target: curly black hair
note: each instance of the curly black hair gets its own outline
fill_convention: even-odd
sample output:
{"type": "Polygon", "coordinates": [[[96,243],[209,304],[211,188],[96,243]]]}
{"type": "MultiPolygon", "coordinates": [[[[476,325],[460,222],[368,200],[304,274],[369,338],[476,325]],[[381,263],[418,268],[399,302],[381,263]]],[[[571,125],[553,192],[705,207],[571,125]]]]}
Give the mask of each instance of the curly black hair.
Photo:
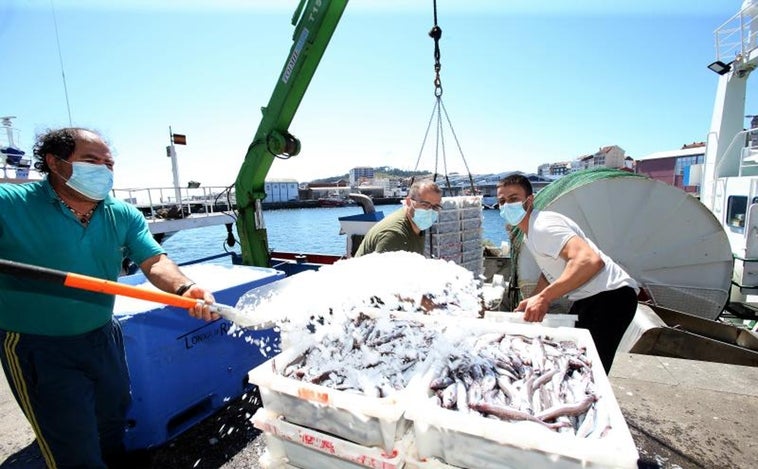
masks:
{"type": "Polygon", "coordinates": [[[50,130],[37,136],[36,142],[33,148],[33,155],[37,161],[34,164],[35,169],[42,173],[50,173],[50,168],[46,161],[45,155],[50,154],[67,161],[75,151],[76,139],[80,131],[88,131],[93,132],[88,129],[78,128],[62,128],[60,129],[50,130]]]}

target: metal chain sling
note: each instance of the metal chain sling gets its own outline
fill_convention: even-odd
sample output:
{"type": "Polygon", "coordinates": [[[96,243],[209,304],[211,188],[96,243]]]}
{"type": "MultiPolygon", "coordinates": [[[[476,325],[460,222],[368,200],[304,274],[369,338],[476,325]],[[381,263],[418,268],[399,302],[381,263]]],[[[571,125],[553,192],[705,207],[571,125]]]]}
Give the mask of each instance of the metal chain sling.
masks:
{"type": "Polygon", "coordinates": [[[437,1],[433,0],[434,24],[428,35],[434,40],[434,69],[435,73],[434,84],[434,91],[435,101],[422,143],[414,170],[418,170],[420,161],[423,153],[432,123],[436,119],[435,163],[433,181],[437,181],[440,152],[442,156],[446,186],[443,190],[447,189],[448,195],[452,195],[453,191],[448,175],[443,123],[442,117],[443,113],[467,172],[472,195],[476,193],[472,176],[464,155],[461,146],[446,109],[442,100],[443,89],[440,76],[441,66],[440,60],[441,56],[439,42],[442,36],[442,29],[438,26],[437,1]]]}

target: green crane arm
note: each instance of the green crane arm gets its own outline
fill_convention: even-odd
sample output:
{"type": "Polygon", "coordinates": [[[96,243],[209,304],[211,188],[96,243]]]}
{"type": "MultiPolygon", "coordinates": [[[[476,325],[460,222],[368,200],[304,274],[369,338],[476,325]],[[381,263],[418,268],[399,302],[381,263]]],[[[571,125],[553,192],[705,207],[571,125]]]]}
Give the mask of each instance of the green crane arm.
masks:
{"type": "Polygon", "coordinates": [[[266,229],[262,214],[262,201],[265,197],[265,178],[276,156],[290,157],[299,153],[301,143],[287,131],[346,6],[349,0],[301,0],[291,20],[295,27],[292,47],[268,104],[262,111],[262,118],[253,141],[249,147],[235,184],[238,217],[236,222],[241,245],[244,264],[266,267],[270,264],[266,229]]]}

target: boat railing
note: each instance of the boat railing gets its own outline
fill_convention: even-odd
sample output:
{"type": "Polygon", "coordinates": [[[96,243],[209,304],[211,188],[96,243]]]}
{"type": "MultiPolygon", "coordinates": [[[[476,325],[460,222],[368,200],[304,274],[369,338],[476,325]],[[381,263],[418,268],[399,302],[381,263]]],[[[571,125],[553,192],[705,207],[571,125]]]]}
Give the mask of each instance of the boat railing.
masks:
{"type": "Polygon", "coordinates": [[[727,149],[727,151],[734,146],[738,148],[740,152],[740,157],[739,176],[743,176],[743,170],[747,168],[753,168],[758,167],[758,128],[754,128],[741,131],[734,138],[727,149]]]}
{"type": "Polygon", "coordinates": [[[758,35],[758,6],[750,6],[743,9],[726,21],[714,31],[716,54],[716,59],[726,63],[729,63],[741,57],[745,59],[749,58],[749,52],[756,48],[756,42],[758,35]]]}
{"type": "Polygon", "coordinates": [[[34,168],[32,162],[23,160],[18,164],[9,164],[6,160],[4,154],[2,157],[2,164],[0,164],[0,169],[2,169],[2,173],[0,176],[4,182],[16,182],[14,183],[31,182],[41,179],[42,175],[34,168]]]}
{"type": "Polygon", "coordinates": [[[173,209],[180,214],[190,213],[194,216],[207,216],[222,212],[228,212],[234,210],[236,203],[233,187],[217,186],[193,187],[189,186],[184,188],[166,187],[134,188],[112,189],[113,196],[137,206],[145,215],[149,219],[159,219],[164,218],[161,214],[161,209],[173,209]]]}
{"type": "MultiPolygon", "coordinates": [[[[721,174],[720,170],[723,164],[728,161],[734,161],[734,157],[739,159],[739,164],[737,176],[743,176],[743,170],[746,168],[758,167],[758,128],[753,128],[740,131],[734,136],[724,152],[719,158],[714,170],[715,180],[729,175],[727,174],[721,174]]],[[[711,144],[710,138],[707,145],[711,144]]]]}

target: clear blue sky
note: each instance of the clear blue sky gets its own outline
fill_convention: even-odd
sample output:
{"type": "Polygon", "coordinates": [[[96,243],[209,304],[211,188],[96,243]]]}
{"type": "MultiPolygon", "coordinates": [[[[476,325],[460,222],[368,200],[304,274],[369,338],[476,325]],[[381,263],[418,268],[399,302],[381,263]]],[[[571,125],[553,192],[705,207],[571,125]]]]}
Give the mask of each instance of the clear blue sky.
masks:
{"type": "MultiPolygon", "coordinates": [[[[741,0],[438,0],[439,23],[443,30],[441,49],[443,100],[472,173],[519,170],[533,173],[541,163],[572,159],[616,143],[634,158],[706,139],[718,77],[705,66],[714,59],[713,30],[740,10],[741,0]]],[[[100,130],[112,145],[116,156],[116,187],[169,186],[172,180],[170,159],[165,156],[169,126],[188,137],[188,146],[178,147],[181,184],[194,179],[206,185],[232,185],[292,44],[290,20],[297,0],[118,0],[53,0],[73,124],[100,130]]],[[[303,181],[345,173],[352,167],[388,165],[404,169],[414,169],[433,104],[433,42],[427,34],[433,23],[431,0],[351,0],[289,131],[302,141],[302,154],[287,161],[275,161],[268,177],[290,177],[303,181]]],[[[22,149],[30,151],[36,132],[69,124],[50,0],[1,0],[0,9],[1,67],[0,116],[15,115],[22,149]]],[[[446,128],[447,171],[464,171],[463,162],[446,128]]],[[[434,169],[434,146],[428,142],[419,169],[434,169]]],[[[758,106],[752,105],[749,88],[747,110],[758,113],[758,106]]]]}

